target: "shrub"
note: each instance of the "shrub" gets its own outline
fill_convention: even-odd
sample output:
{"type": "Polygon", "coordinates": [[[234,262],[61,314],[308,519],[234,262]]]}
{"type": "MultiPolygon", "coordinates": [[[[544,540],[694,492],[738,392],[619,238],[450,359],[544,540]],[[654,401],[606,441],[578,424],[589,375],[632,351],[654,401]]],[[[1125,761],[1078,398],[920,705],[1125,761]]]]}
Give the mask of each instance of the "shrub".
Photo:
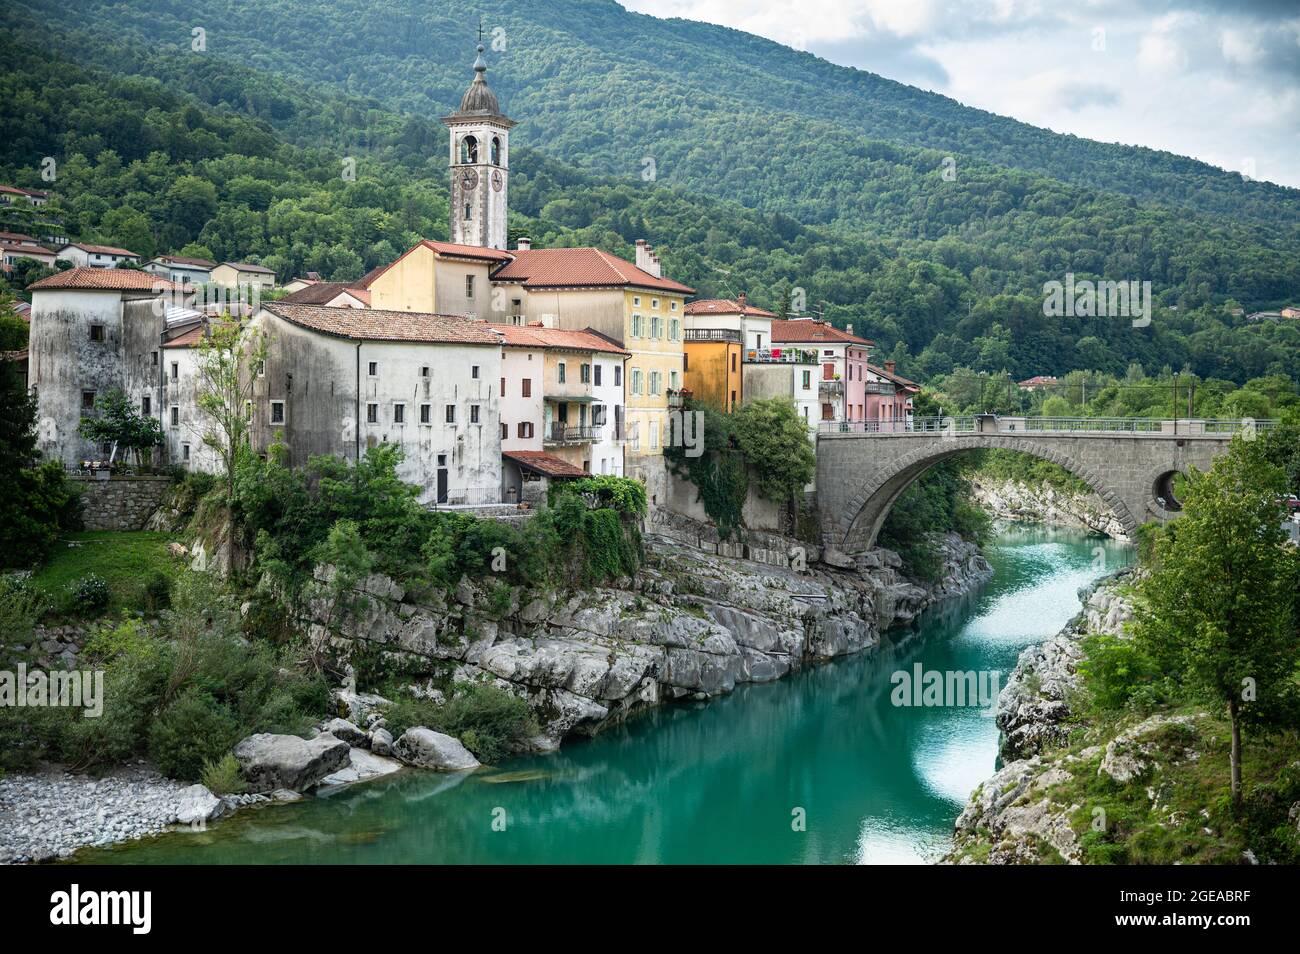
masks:
{"type": "Polygon", "coordinates": [[[205,761],[199,780],[208,790],[217,795],[234,795],[246,793],[248,785],[243,777],[238,761],[230,752],[215,760],[205,761]]]}
{"type": "Polygon", "coordinates": [[[165,775],[185,781],[199,781],[206,763],[218,760],[241,739],[241,725],[228,707],[198,687],[189,687],[153,721],[148,738],[148,755],[165,775]]]}
{"type": "Polygon", "coordinates": [[[0,574],[0,655],[13,646],[29,644],[34,627],[45,609],[44,596],[27,579],[14,575],[0,574]]]}
{"type": "Polygon", "coordinates": [[[160,571],[155,571],[144,584],[142,595],[142,604],[147,612],[156,613],[170,606],[172,583],[171,578],[160,571]]]}
{"type": "Polygon", "coordinates": [[[70,585],[70,606],[72,610],[83,615],[91,616],[100,613],[108,607],[111,596],[110,588],[105,580],[96,574],[88,574],[70,585]]]}
{"type": "MultiPolygon", "coordinates": [[[[1135,640],[1107,634],[1095,634],[1085,637],[1081,644],[1086,658],[1079,663],[1078,669],[1096,704],[1105,710],[1122,708],[1140,688],[1149,685],[1158,673],[1157,665],[1135,640]]],[[[1142,695],[1143,704],[1154,701],[1149,692],[1142,695]]]]}
{"type": "Polygon", "coordinates": [[[539,730],[537,721],[527,701],[493,685],[470,683],[455,686],[454,696],[444,704],[418,699],[401,699],[391,704],[384,712],[388,728],[395,738],[411,727],[422,726],[456,737],[483,763],[494,763],[526,749],[539,730]]]}

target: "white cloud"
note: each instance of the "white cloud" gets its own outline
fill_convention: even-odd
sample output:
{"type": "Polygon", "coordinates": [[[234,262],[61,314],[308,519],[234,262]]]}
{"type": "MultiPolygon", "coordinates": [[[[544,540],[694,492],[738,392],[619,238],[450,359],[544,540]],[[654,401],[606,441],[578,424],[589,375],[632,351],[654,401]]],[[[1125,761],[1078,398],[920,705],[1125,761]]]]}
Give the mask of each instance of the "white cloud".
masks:
{"type": "Polygon", "coordinates": [[[1039,0],[622,0],[631,10],[721,24],[754,33],[825,58],[949,95],[959,101],[1061,132],[1164,149],[1239,170],[1241,154],[1255,157],[1258,177],[1300,187],[1300,153],[1293,145],[1300,128],[1300,21],[1293,0],[1081,0],[1070,4],[1039,0]],[[1098,30],[1104,31],[1104,50],[1094,50],[1098,30]]]}

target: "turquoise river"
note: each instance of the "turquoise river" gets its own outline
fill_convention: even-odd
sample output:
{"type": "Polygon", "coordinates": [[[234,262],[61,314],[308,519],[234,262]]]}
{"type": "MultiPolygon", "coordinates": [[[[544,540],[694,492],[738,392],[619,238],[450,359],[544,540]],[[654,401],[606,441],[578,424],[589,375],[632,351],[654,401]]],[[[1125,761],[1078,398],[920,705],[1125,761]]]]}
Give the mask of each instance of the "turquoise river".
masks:
{"type": "Polygon", "coordinates": [[[1004,532],[987,551],[997,573],[977,594],[930,610],[910,629],[891,632],[879,649],[811,668],[777,683],[746,686],[712,703],[669,706],[556,752],[457,776],[410,772],[298,803],[247,810],[202,832],[179,831],[114,849],[80,853],[77,861],[139,863],[887,863],[935,861],[947,849],[954,819],[974,787],[995,770],[997,729],[989,711],[976,707],[896,707],[891,703],[892,673],[902,670],[998,672],[1002,685],[1022,649],[1053,634],[1078,611],[1078,589],[1129,559],[1126,549],[1082,535],[1036,528],[1004,532]]]}

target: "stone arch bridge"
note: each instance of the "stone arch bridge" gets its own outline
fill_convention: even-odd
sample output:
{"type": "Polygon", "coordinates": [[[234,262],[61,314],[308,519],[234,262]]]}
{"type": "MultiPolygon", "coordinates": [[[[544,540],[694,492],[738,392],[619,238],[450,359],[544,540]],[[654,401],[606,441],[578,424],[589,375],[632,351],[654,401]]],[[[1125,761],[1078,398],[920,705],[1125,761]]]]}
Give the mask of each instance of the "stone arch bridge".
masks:
{"type": "Polygon", "coordinates": [[[982,417],[917,422],[908,430],[871,430],[874,421],[825,424],[817,437],[817,503],[825,543],[851,554],[869,549],[895,501],[920,475],[940,461],[968,451],[997,448],[1022,452],[1059,465],[1088,484],[1106,502],[1129,535],[1146,520],[1168,520],[1180,509],[1172,492],[1173,477],[1190,469],[1207,470],[1214,457],[1226,451],[1234,432],[1271,426],[1272,422],[1212,421],[1156,421],[982,417]]]}

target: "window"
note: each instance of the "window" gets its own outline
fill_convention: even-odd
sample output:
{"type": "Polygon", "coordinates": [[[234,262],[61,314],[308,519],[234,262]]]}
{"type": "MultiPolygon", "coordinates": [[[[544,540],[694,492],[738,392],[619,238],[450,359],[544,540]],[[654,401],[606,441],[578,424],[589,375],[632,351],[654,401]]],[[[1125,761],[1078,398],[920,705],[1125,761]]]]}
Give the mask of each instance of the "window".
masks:
{"type": "Polygon", "coordinates": [[[429,378],[429,370],[430,370],[428,366],[422,366],[420,370],[420,376],[423,378],[429,378]]]}
{"type": "Polygon", "coordinates": [[[617,363],[614,367],[614,384],[617,388],[622,386],[622,365],[617,363]]]}
{"type": "Polygon", "coordinates": [[[506,422],[502,421],[500,425],[501,434],[500,435],[502,440],[508,439],[508,426],[506,422]]]}
{"type": "Polygon", "coordinates": [[[471,367],[471,377],[476,380],[480,378],[480,366],[475,365],[471,367]]]}
{"type": "Polygon", "coordinates": [[[531,378],[524,378],[521,382],[521,397],[531,397],[531,378]]]}
{"type": "Polygon", "coordinates": [[[634,395],[640,395],[643,393],[642,372],[638,367],[631,370],[631,390],[634,395]]]}
{"type": "Polygon", "coordinates": [[[677,311],[679,303],[675,299],[670,304],[670,311],[677,311]]]}
{"type": "Polygon", "coordinates": [[[431,423],[431,405],[426,403],[420,405],[419,416],[419,423],[426,425],[431,423]]]}
{"type": "Polygon", "coordinates": [[[674,318],[670,320],[669,327],[669,338],[672,340],[677,340],[681,338],[680,321],[674,318]]]}
{"type": "Polygon", "coordinates": [[[501,165],[501,142],[499,137],[493,136],[491,142],[490,153],[491,163],[494,165],[501,165]]]}
{"type": "Polygon", "coordinates": [[[634,338],[638,338],[642,337],[642,319],[639,314],[635,314],[632,316],[630,336],[634,338]]]}
{"type": "Polygon", "coordinates": [[[601,365],[598,363],[594,365],[594,382],[595,386],[601,386],[601,365]]]}
{"type": "Polygon", "coordinates": [[[257,377],[264,377],[265,373],[265,361],[258,361],[257,370],[257,377]]]}
{"type": "Polygon", "coordinates": [[[151,415],[151,395],[143,395],[141,403],[141,414],[147,417],[151,415]]]}
{"type": "Polygon", "coordinates": [[[465,288],[466,298],[470,299],[474,298],[475,290],[475,277],[473,274],[465,275],[465,288]]]}
{"type": "Polygon", "coordinates": [[[660,307],[660,303],[659,299],[655,298],[651,300],[651,309],[657,309],[660,307]]]}
{"type": "Polygon", "coordinates": [[[151,351],[151,367],[158,367],[158,351],[151,351]]]}
{"type": "Polygon", "coordinates": [[[367,403],[367,423],[374,424],[378,423],[378,403],[367,403]]]}
{"type": "Polygon", "coordinates": [[[503,376],[500,380],[500,387],[499,396],[504,398],[506,390],[506,378],[503,376]]]}
{"type": "Polygon", "coordinates": [[[465,164],[470,164],[477,163],[478,159],[478,145],[476,137],[472,135],[465,135],[460,142],[460,163],[465,164]]]}
{"type": "Polygon", "coordinates": [[[445,406],[445,422],[449,424],[454,424],[456,421],[456,409],[455,405],[450,404],[445,406]]]}
{"type": "Polygon", "coordinates": [[[566,382],[566,366],[565,362],[559,362],[557,368],[557,382],[562,384],[566,382]]]}
{"type": "Polygon", "coordinates": [[[178,362],[172,361],[170,367],[170,376],[172,381],[174,382],[178,381],[179,375],[179,367],[178,362]]]}
{"type": "Polygon", "coordinates": [[[179,427],[179,405],[172,405],[170,409],[170,425],[173,427],[179,427]]]}
{"type": "MultiPolygon", "coordinates": [[[[689,373],[689,354],[683,353],[683,368],[684,372],[689,373]]],[[[733,356],[733,372],[734,370],[734,354],[733,356]]]]}
{"type": "Polygon", "coordinates": [[[737,370],[737,364],[738,356],[736,352],[732,352],[731,357],[731,370],[734,374],[737,370]]]}
{"type": "Polygon", "coordinates": [[[401,402],[395,402],[393,406],[393,424],[405,424],[405,403],[401,402]]]}
{"type": "Polygon", "coordinates": [[[190,443],[186,442],[181,444],[182,454],[182,460],[185,462],[189,462],[191,458],[191,447],[190,443]]]}
{"type": "Polygon", "coordinates": [[[678,387],[678,372],[675,370],[670,370],[669,375],[669,387],[675,391],[678,387]]]}
{"type": "Polygon", "coordinates": [[[465,203],[463,210],[463,219],[467,221],[472,218],[471,207],[470,203],[465,203]]]}
{"type": "Polygon", "coordinates": [[[633,296],[633,307],[640,307],[641,303],[641,299],[640,296],[633,296]]]}
{"type": "Polygon", "coordinates": [[[532,422],[520,422],[517,426],[517,437],[521,439],[531,439],[534,434],[534,426],[532,422]]]}
{"type": "Polygon", "coordinates": [[[476,404],[470,404],[470,423],[475,424],[479,423],[480,413],[480,405],[476,404]]]}
{"type": "Polygon", "coordinates": [[[593,404],[591,414],[591,423],[593,427],[602,427],[606,422],[606,407],[603,405],[593,404]]]}
{"type": "Polygon", "coordinates": [[[810,390],[811,386],[811,371],[805,369],[802,373],[802,388],[805,390],[810,390]]]}
{"type": "Polygon", "coordinates": [[[96,392],[92,390],[82,390],[82,402],[81,406],[83,410],[92,410],[95,404],[96,392]]]}
{"type": "Polygon", "coordinates": [[[591,382],[591,366],[587,363],[582,363],[580,366],[580,379],[581,383],[587,384],[591,382]]]}
{"type": "Polygon", "coordinates": [[[105,340],[105,330],[103,324],[91,324],[89,331],[91,341],[102,342],[105,340]]]}
{"type": "Polygon", "coordinates": [[[374,361],[370,361],[367,366],[368,368],[367,373],[369,377],[376,377],[378,372],[378,364],[374,361]]]}
{"type": "Polygon", "coordinates": [[[650,322],[650,338],[656,340],[661,337],[661,319],[657,316],[652,316],[650,322]]]}
{"type": "Polygon", "coordinates": [[[651,450],[657,449],[659,446],[659,423],[656,421],[650,421],[650,446],[651,450]]]}
{"type": "Polygon", "coordinates": [[[283,424],[285,419],[284,416],[284,401],[270,401],[271,413],[270,420],[272,424],[283,424]]]}

